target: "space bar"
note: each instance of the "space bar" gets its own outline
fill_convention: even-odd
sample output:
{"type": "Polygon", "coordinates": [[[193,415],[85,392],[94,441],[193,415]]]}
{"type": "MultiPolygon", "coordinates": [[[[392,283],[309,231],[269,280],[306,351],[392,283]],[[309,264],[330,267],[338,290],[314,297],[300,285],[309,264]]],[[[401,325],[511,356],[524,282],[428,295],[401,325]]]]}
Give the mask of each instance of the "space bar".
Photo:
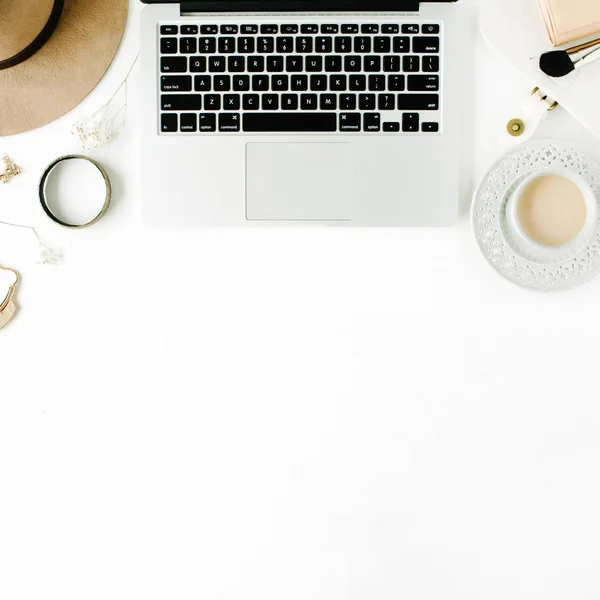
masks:
{"type": "Polygon", "coordinates": [[[337,118],[335,113],[245,113],[243,116],[243,132],[333,132],[337,131],[337,118]]]}

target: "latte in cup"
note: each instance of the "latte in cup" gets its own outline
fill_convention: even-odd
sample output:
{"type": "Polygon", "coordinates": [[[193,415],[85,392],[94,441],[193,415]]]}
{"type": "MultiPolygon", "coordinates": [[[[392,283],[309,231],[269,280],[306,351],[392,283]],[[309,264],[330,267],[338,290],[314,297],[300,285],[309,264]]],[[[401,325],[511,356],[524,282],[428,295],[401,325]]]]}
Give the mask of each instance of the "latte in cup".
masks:
{"type": "Polygon", "coordinates": [[[581,188],[572,180],[557,174],[548,174],[533,179],[522,191],[518,205],[517,216],[520,225],[524,233],[533,241],[544,246],[562,246],[574,240],[581,232],[585,225],[588,211],[584,194],[581,188]]]}

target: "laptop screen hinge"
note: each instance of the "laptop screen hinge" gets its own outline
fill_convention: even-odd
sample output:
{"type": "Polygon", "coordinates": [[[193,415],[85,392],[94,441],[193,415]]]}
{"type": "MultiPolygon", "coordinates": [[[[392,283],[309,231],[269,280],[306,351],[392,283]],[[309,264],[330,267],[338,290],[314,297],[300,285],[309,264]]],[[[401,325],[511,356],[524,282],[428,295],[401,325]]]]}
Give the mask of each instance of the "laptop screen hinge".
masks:
{"type": "Polygon", "coordinates": [[[419,12],[419,0],[190,0],[181,2],[181,14],[198,13],[226,13],[230,12],[249,13],[272,13],[295,12],[305,13],[320,12],[339,12],[360,13],[377,12],[392,13],[419,12]]]}

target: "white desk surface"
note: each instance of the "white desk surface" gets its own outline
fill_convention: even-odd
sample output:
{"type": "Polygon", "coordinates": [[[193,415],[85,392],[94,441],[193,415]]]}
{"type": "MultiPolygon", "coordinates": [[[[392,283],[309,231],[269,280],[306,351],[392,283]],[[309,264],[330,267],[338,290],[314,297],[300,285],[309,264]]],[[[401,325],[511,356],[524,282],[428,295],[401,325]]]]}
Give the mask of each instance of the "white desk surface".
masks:
{"type": "MultiPolygon", "coordinates": [[[[1,228],[0,259],[22,273],[19,317],[0,334],[0,598],[8,600],[448,600],[595,600],[599,597],[600,525],[598,368],[600,279],[567,294],[546,295],[524,291],[504,281],[484,262],[472,240],[466,211],[476,181],[500,153],[495,134],[507,111],[529,93],[531,85],[499,60],[478,35],[479,0],[462,0],[457,4],[473,46],[464,93],[466,143],[463,216],[455,226],[441,230],[270,229],[181,231],[151,229],[140,221],[135,100],[123,138],[110,149],[90,153],[109,167],[117,190],[114,207],[102,222],[90,230],[69,233],[47,224],[39,231],[66,254],[61,266],[40,266],[28,235],[1,228]]],[[[77,149],[67,129],[76,116],[89,113],[109,91],[104,84],[74,115],[40,132],[0,141],[0,150],[16,157],[27,172],[0,191],[0,217],[44,224],[36,199],[37,179],[49,160],[77,149]]],[[[600,146],[568,115],[558,111],[544,124],[540,135],[576,139],[600,155],[600,146]]]]}

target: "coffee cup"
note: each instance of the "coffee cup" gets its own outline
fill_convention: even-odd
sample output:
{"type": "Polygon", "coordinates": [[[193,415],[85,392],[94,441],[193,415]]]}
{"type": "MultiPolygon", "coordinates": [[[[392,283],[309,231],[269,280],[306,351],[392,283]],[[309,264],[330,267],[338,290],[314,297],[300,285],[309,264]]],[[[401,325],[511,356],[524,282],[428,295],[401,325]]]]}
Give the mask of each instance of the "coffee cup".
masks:
{"type": "Polygon", "coordinates": [[[507,203],[506,215],[509,232],[517,239],[519,244],[531,258],[544,262],[563,259],[576,254],[588,244],[596,229],[598,217],[598,199],[594,191],[582,176],[567,170],[548,169],[535,172],[523,180],[507,203]]]}

